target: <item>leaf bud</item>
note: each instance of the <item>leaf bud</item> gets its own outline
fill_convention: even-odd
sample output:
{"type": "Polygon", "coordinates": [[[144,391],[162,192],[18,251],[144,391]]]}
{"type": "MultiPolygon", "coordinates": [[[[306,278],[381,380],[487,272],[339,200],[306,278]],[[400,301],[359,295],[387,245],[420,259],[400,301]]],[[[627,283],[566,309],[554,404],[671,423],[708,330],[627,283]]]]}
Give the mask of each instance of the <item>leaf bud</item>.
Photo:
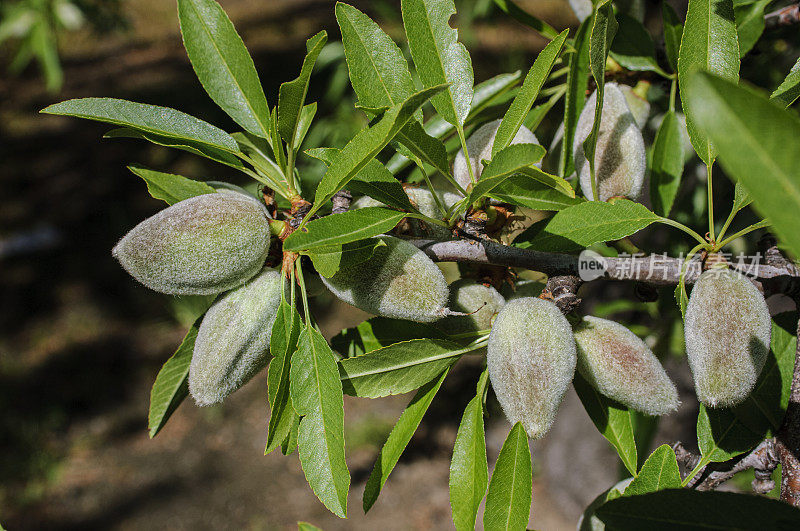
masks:
{"type": "Polygon", "coordinates": [[[552,302],[532,297],[516,299],[508,302],[495,319],[488,343],[487,362],[491,384],[507,418],[512,423],[521,422],[531,438],[538,439],[546,433],[552,424],[560,404],[574,374],[576,363],[576,348],[569,322],[552,302]]]}
{"type": "Polygon", "coordinates": [[[271,333],[281,299],[282,278],[277,270],[265,269],[242,286],[221,296],[209,309],[203,319],[197,335],[189,372],[189,390],[199,407],[220,402],[227,396],[241,387],[267,365],[271,333]]]}
{"type": "Polygon", "coordinates": [[[320,277],[324,284],[341,300],[370,313],[386,317],[422,322],[432,322],[448,314],[446,307],[449,295],[447,283],[440,269],[427,255],[410,243],[395,237],[383,235],[375,237],[384,241],[387,245],[378,247],[368,261],[349,267],[342,268],[330,278],[320,277]]]}
{"type": "MultiPolygon", "coordinates": [[[[484,167],[482,160],[491,160],[494,140],[502,121],[498,119],[485,124],[473,132],[466,141],[466,145],[469,155],[469,159],[476,181],[479,179],[484,167]]],[[[458,151],[453,164],[453,174],[456,181],[466,190],[472,183],[463,148],[458,151]]],[[[536,136],[526,126],[521,126],[510,144],[540,144],[536,136]]],[[[540,162],[534,165],[541,169],[540,162]]]]}
{"type": "Polygon", "coordinates": [[[239,286],[259,272],[264,264],[270,245],[270,230],[266,212],[256,199],[231,191],[196,196],[177,203],[138,224],[114,247],[112,254],[131,275],[144,285],[158,292],[180,295],[203,295],[220,293],[239,286]]]}
{"type": "MultiPolygon", "coordinates": [[[[645,177],[646,163],[646,155],[643,137],[629,108],[624,95],[616,83],[605,83],[603,110],[595,150],[595,173],[599,198],[603,202],[613,197],[626,197],[636,200],[641,192],[645,177]]],[[[590,200],[594,200],[591,183],[591,174],[589,162],[585,155],[583,144],[591,132],[594,122],[597,92],[596,90],[588,100],[577,122],[573,146],[575,167],[584,196],[590,200]]]]}
{"type": "Polygon", "coordinates": [[[715,267],[702,273],[691,291],[685,314],[685,338],[688,361],[693,375],[698,399],[708,407],[728,407],[740,403],[750,394],[763,367],[768,354],[771,337],[771,319],[764,297],[746,277],[735,271],[722,267],[715,267]]]}
{"type": "Polygon", "coordinates": [[[677,409],[679,403],[677,390],[652,351],[641,339],[628,329],[620,324],[610,320],[589,316],[585,316],[575,328],[574,333],[577,349],[577,370],[586,380],[602,394],[627,406],[648,415],[662,415],[677,409]]]}

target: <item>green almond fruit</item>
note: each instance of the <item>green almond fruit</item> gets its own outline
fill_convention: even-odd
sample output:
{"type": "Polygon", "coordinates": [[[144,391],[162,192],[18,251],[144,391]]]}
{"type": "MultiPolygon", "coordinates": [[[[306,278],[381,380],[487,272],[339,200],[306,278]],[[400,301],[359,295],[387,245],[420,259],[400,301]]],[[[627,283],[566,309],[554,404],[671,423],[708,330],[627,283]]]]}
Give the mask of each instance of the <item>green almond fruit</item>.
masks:
{"type": "Polygon", "coordinates": [[[432,322],[448,314],[446,307],[449,295],[447,283],[440,269],[427,255],[410,243],[395,237],[382,235],[377,237],[387,244],[377,247],[372,257],[366,262],[341,269],[330,278],[321,277],[322,281],[339,299],[365,311],[376,315],[419,322],[432,322]]]}
{"type": "Polygon", "coordinates": [[[277,270],[266,269],[242,286],[221,296],[208,310],[201,323],[195,343],[189,374],[189,391],[198,405],[205,406],[220,402],[227,396],[245,384],[256,374],[266,367],[269,359],[268,351],[272,329],[281,300],[282,277],[277,270]]]}
{"type": "Polygon", "coordinates": [[[223,192],[196,196],[174,204],[142,222],[125,235],[113,249],[112,254],[133,277],[146,286],[158,292],[180,295],[204,295],[220,293],[238,287],[259,272],[264,264],[270,246],[270,231],[265,209],[253,198],[227,190],[223,192]]]}
{"type": "Polygon", "coordinates": [[[649,415],[662,415],[676,410],[679,404],[677,389],[666,373],[654,354],[642,340],[627,328],[616,322],[587,315],[575,328],[574,335],[577,348],[577,370],[590,384],[603,394],[631,408],[649,415]]]}
{"type": "Polygon", "coordinates": [[[576,348],[570,324],[557,307],[550,301],[532,297],[512,300],[502,309],[494,321],[487,348],[487,363],[491,384],[506,416],[510,423],[522,422],[527,434],[535,440],[544,436],[551,426],[564,395],[573,378],[576,365],[576,348]]]}
{"type": "Polygon", "coordinates": [[[685,312],[685,338],[688,361],[693,375],[698,399],[708,407],[731,407],[744,401],[753,389],[767,358],[771,337],[771,319],[764,297],[746,277],[735,271],[725,268],[714,267],[702,273],[692,290],[685,312]]]}
{"type": "Polygon", "coordinates": [[[456,316],[448,316],[436,324],[439,328],[449,334],[456,334],[481,331],[490,329],[494,318],[506,304],[504,297],[492,286],[487,286],[472,279],[461,279],[449,284],[450,296],[448,306],[450,310],[467,314],[456,316]]]}

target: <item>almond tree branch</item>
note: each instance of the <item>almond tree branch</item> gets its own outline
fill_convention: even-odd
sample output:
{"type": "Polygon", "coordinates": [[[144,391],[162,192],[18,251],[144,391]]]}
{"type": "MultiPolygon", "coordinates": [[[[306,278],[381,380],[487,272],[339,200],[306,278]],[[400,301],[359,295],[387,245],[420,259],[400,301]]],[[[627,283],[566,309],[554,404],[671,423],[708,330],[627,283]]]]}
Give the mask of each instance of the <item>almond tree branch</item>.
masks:
{"type": "MultiPolygon", "coordinates": [[[[544,252],[508,246],[487,239],[475,240],[456,240],[446,241],[417,239],[409,241],[422,250],[435,261],[446,261],[519,267],[541,272],[550,276],[579,275],[579,257],[574,255],[544,252]]],[[[617,280],[637,281],[658,286],[674,286],[679,282],[682,259],[658,255],[602,258],[603,268],[597,271],[597,278],[617,280]]],[[[782,263],[738,264],[733,264],[733,268],[738,270],[752,278],[766,295],[782,293],[794,296],[800,294],[800,273],[791,261],[782,263]]],[[[686,284],[693,284],[701,272],[700,261],[690,262],[685,278],[686,284]]]]}
{"type": "MultiPolygon", "coordinates": [[[[770,438],[765,440],[749,453],[743,455],[722,463],[711,463],[699,471],[686,487],[698,490],[711,490],[715,489],[738,473],[751,468],[755,470],[755,478],[752,483],[752,487],[755,492],[763,494],[772,490],[774,486],[771,476],[779,462],[776,452],[775,440],[770,438]]],[[[700,456],[690,452],[679,442],[673,446],[678,462],[687,470],[692,470],[700,460],[700,456]]]]}
{"type": "Polygon", "coordinates": [[[770,13],[769,13],[764,16],[766,28],[772,28],[800,23],[800,3],[796,3],[770,13]]]}

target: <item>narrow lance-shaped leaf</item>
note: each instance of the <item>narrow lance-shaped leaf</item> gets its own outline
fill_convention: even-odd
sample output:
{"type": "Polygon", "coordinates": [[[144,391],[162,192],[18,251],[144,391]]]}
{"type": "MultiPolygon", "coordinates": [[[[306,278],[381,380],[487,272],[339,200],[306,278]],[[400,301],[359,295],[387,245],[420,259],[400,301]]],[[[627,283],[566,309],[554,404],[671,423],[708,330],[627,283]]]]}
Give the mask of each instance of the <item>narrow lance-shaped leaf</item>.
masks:
{"type": "Polygon", "coordinates": [[[532,497],[532,471],[530,451],[528,444],[528,437],[521,423],[517,422],[505,440],[497,460],[488,489],[483,524],[486,531],[527,529],[532,497]]]}
{"type": "Polygon", "coordinates": [[[617,62],[628,70],[639,71],[652,71],[667,76],[659,66],[655,57],[655,45],[648,31],[640,21],[623,13],[617,13],[617,20],[619,27],[610,49],[610,54],[617,62]]]}
{"type": "Polygon", "coordinates": [[[150,438],[155,437],[166,424],[173,413],[188,395],[188,374],[195,342],[202,317],[199,318],[192,326],[175,353],[162,367],[151,390],[148,424],[150,438]]]}
{"type": "Polygon", "coordinates": [[[624,492],[624,496],[638,495],[665,489],[681,487],[681,477],[675,453],[669,445],[664,444],[658,447],[648,458],[637,475],[624,492]]]}
{"type": "Polygon", "coordinates": [[[429,382],[457,361],[467,351],[452,341],[426,338],[399,342],[356,357],[348,358],[339,361],[339,371],[344,390],[348,395],[373,398],[409,392],[429,382]]]}
{"type": "Polygon", "coordinates": [[[665,116],[660,126],[653,144],[651,164],[651,182],[650,195],[654,210],[658,215],[669,216],[680,185],[684,162],[683,153],[683,143],[679,123],[675,112],[670,110],[665,116]]]}
{"type": "Polygon", "coordinates": [[[706,73],[699,73],[691,78],[685,90],[698,105],[695,114],[698,126],[712,139],[720,154],[720,160],[726,174],[743,183],[760,214],[771,222],[774,230],[796,257],[800,257],[800,223],[796,214],[800,208],[800,150],[787,146],[787,138],[791,142],[800,137],[800,119],[791,111],[782,109],[755,91],[706,73]]]}
{"type": "Polygon", "coordinates": [[[387,245],[382,239],[370,238],[347,243],[342,245],[332,245],[316,248],[312,251],[306,253],[311,259],[317,272],[324,277],[329,278],[336,274],[341,268],[348,268],[365,262],[371,258],[378,247],[387,245]]]}
{"type": "Polygon", "coordinates": [[[610,203],[595,201],[584,202],[557,212],[551,219],[536,224],[517,236],[514,242],[515,246],[545,251],[572,251],[587,247],[597,243],[615,240],[631,235],[659,220],[658,216],[639,203],[620,199],[610,203]]]}
{"type": "Polygon", "coordinates": [[[369,17],[354,7],[338,1],[335,8],[336,18],[342,34],[342,40],[350,78],[353,89],[362,105],[370,108],[389,107],[402,103],[416,91],[407,63],[400,49],[390,37],[369,17]]]}
{"type": "Polygon", "coordinates": [[[542,20],[530,14],[523,10],[512,0],[494,0],[494,2],[502,11],[516,19],[518,21],[530,27],[539,33],[544,37],[548,39],[555,39],[558,34],[557,30],[542,20]]]}
{"type": "Polygon", "coordinates": [[[683,30],[683,26],[676,12],[668,2],[664,1],[662,4],[662,18],[666,53],[668,61],[673,72],[677,72],[680,44],[683,30]]]}
{"type": "Polygon", "coordinates": [[[755,433],[738,420],[732,411],[725,409],[708,409],[701,404],[697,422],[697,434],[698,446],[705,462],[723,462],[748,451],[755,447],[763,438],[760,434],[755,433]]]}
{"type": "MultiPolygon", "coordinates": [[[[377,160],[373,159],[364,166],[348,184],[348,190],[369,196],[388,205],[407,211],[417,211],[411,203],[401,183],[377,160]]],[[[338,157],[341,150],[334,148],[314,148],[306,150],[306,154],[323,162],[329,167],[338,157]]],[[[415,123],[411,120],[410,124],[415,123]]]]}
{"type": "Polygon", "coordinates": [[[268,398],[271,414],[268,426],[268,431],[265,454],[269,453],[277,447],[287,437],[296,418],[296,414],[291,402],[289,380],[292,355],[297,348],[297,344],[302,324],[296,308],[286,302],[285,291],[273,326],[270,343],[270,352],[274,358],[270,361],[267,375],[268,393],[268,398]]]}
{"type": "Polygon", "coordinates": [[[185,113],[169,108],[111,98],[84,98],[64,101],[50,106],[42,110],[42,113],[77,117],[117,125],[172,138],[186,140],[217,148],[232,153],[239,152],[236,141],[226,132],[210,124],[185,113]]]}
{"type": "Polygon", "coordinates": [[[214,188],[202,182],[197,181],[178,175],[151,170],[142,166],[136,165],[132,165],[128,167],[131,172],[140,177],[145,181],[150,195],[157,199],[160,199],[171,205],[189,198],[196,196],[215,192],[214,188]]]}
{"type": "Polygon", "coordinates": [[[574,171],[573,148],[573,143],[577,122],[585,103],[585,95],[588,84],[589,66],[589,49],[592,24],[592,18],[587,18],[580,25],[574,39],[573,44],[575,51],[569,54],[569,69],[567,79],[567,91],[565,95],[564,128],[564,133],[559,161],[559,175],[564,178],[574,171]]]}
{"type": "Polygon", "coordinates": [[[322,31],[307,40],[306,45],[307,53],[304,59],[299,76],[293,80],[282,84],[279,90],[279,97],[277,109],[278,129],[281,136],[288,143],[293,144],[297,128],[300,121],[302,111],[304,106],[312,71],[318,56],[327,41],[327,35],[326,31],[322,31]]]}
{"type": "Polygon", "coordinates": [[[127,138],[145,140],[157,145],[177,149],[201,156],[222,164],[241,170],[245,167],[240,159],[228,152],[204,144],[182,139],[177,139],[131,128],[124,127],[113,129],[105,133],[103,137],[105,139],[127,138]]]}
{"type": "Polygon", "coordinates": [[[630,473],[635,476],[637,472],[637,453],[633,429],[632,414],[628,408],[609,399],[601,394],[576,372],[573,382],[576,391],[585,409],[598,430],[615,448],[621,460],[630,473]]]}
{"type": "Polygon", "coordinates": [[[757,529],[788,530],[800,528],[800,511],[786,503],[762,496],[716,491],[699,491],[691,489],[671,489],[639,496],[624,496],[608,502],[597,509],[596,514],[608,529],[686,530],[698,529],[751,530],[757,529]]]}
{"type": "Polygon", "coordinates": [[[468,202],[471,203],[485,195],[512,175],[540,161],[545,153],[545,149],[541,146],[533,144],[516,144],[506,148],[492,157],[491,161],[485,166],[480,179],[473,187],[470,193],[468,202]]]}
{"type": "Polygon", "coordinates": [[[332,245],[340,245],[385,233],[394,228],[402,218],[414,215],[380,207],[367,207],[327,216],[311,221],[303,228],[292,233],[284,242],[283,251],[305,251],[332,245]]]}
{"type": "Polygon", "coordinates": [[[270,130],[270,115],[267,101],[252,59],[230,20],[218,3],[213,0],[178,0],[178,15],[185,48],[197,76],[210,97],[235,121],[250,133],[267,138],[270,130]]]}
{"type": "Polygon", "coordinates": [[[424,415],[429,407],[448,373],[447,368],[438,378],[421,387],[409,403],[389,435],[380,452],[370,475],[366,483],[363,498],[363,508],[366,513],[373,506],[385,483],[420,424],[424,415]]]}
{"type": "Polygon", "coordinates": [[[457,30],[449,26],[449,19],[456,12],[453,0],[401,0],[401,8],[404,26],[417,73],[425,86],[450,84],[445,91],[432,97],[431,101],[434,107],[443,118],[454,125],[459,126],[463,125],[469,112],[473,93],[474,78],[470,56],[463,44],[459,43],[457,30]]]}
{"type": "Polygon", "coordinates": [[[376,124],[357,133],[342,150],[340,155],[327,171],[317,188],[313,209],[309,212],[308,218],[337,192],[345,186],[357,173],[385,147],[406,124],[411,118],[416,110],[433,95],[443,90],[446,86],[440,85],[425,89],[411,96],[401,104],[391,107],[376,124]]]}
{"type": "Polygon", "coordinates": [[[578,197],[571,197],[525,175],[516,175],[506,180],[488,194],[491,197],[501,201],[537,210],[552,211],[559,211],[584,202],[585,199],[578,197]]]}
{"type": "Polygon", "coordinates": [[[312,102],[312,103],[304,106],[300,113],[295,134],[292,141],[295,149],[299,149],[303,142],[317,112],[317,102],[312,102]]]}
{"type": "Polygon", "coordinates": [[[589,162],[593,189],[596,184],[595,167],[595,153],[603,109],[605,77],[605,67],[610,47],[616,33],[618,25],[614,16],[613,7],[610,0],[601,0],[596,6],[590,41],[590,68],[597,87],[596,92],[596,102],[594,120],[592,129],[583,144],[585,155],[589,162]]]}
{"type": "Polygon", "coordinates": [[[698,69],[706,70],[735,82],[738,78],[739,68],[739,51],[733,9],[731,0],[690,0],[681,41],[678,65],[678,75],[681,98],[687,121],[687,128],[691,142],[695,150],[706,165],[711,165],[715,157],[715,151],[705,133],[697,126],[698,113],[704,112],[704,102],[694,98],[687,90],[687,85],[690,74],[698,69]]]}
{"type": "Polygon", "coordinates": [[[549,76],[555,62],[558,58],[569,30],[565,30],[549,44],[540,53],[527,75],[519,92],[504,116],[495,136],[492,151],[493,156],[508,146],[516,135],[533,105],[543,85],[549,76]]]}
{"type": "Polygon", "coordinates": [[[778,88],[772,94],[770,99],[777,102],[785,107],[792,105],[800,95],[800,57],[793,66],[787,76],[778,88]]]}
{"type": "Polygon", "coordinates": [[[309,484],[316,495],[330,511],[342,518],[346,517],[350,477],[345,460],[343,394],[336,367],[334,355],[324,338],[317,330],[308,325],[299,335],[298,349],[291,358],[290,387],[293,406],[302,418],[299,425],[298,440],[300,462],[309,484]]]}
{"type": "Polygon", "coordinates": [[[478,509],[486,493],[488,482],[488,469],[485,438],[483,401],[489,371],[484,371],[480,378],[476,395],[466,406],[457,433],[450,467],[449,488],[453,521],[457,530],[474,530],[478,509]]]}
{"type": "Polygon", "coordinates": [[[765,27],[764,12],[765,9],[773,0],[748,0],[748,3],[734,3],[734,9],[739,48],[740,57],[744,57],[754,46],[764,31],[765,27]]]}
{"type": "Polygon", "coordinates": [[[429,324],[382,317],[374,317],[354,327],[344,330],[332,338],[331,343],[332,347],[345,357],[353,357],[404,341],[429,338],[438,339],[447,339],[448,335],[429,324]]]}

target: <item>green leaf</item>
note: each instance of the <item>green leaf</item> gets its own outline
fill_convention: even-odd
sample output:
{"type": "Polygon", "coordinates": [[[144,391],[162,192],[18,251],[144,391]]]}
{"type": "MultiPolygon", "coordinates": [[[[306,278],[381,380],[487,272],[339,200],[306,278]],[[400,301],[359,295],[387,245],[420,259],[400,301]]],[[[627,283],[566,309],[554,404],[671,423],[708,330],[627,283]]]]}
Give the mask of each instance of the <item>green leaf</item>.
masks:
{"type": "Polygon", "coordinates": [[[674,450],[668,445],[664,444],[658,447],[648,458],[637,475],[624,492],[624,496],[640,495],[665,489],[681,487],[681,477],[674,450]]]}
{"type": "Polygon", "coordinates": [[[316,114],[317,108],[317,102],[312,102],[312,103],[304,106],[301,110],[294,136],[292,141],[293,145],[296,150],[301,146],[316,114]]]}
{"type": "Polygon", "coordinates": [[[103,138],[121,138],[142,139],[161,146],[178,149],[207,158],[216,162],[241,170],[245,168],[241,160],[227,152],[202,144],[186,140],[182,140],[129,128],[115,128],[105,133],[103,138]]]}
{"type": "Polygon", "coordinates": [[[284,242],[283,251],[306,251],[318,248],[326,248],[332,245],[340,245],[372,237],[387,232],[396,226],[399,221],[410,214],[380,207],[366,207],[320,218],[307,223],[305,227],[292,233],[284,242]]]}
{"type": "Polygon", "coordinates": [[[679,51],[683,29],[683,25],[674,9],[667,1],[662,1],[662,16],[666,55],[671,68],[673,72],[677,72],[678,68],[679,51]]]}
{"type": "Polygon", "coordinates": [[[513,175],[491,191],[488,195],[493,198],[505,202],[537,210],[552,211],[562,210],[586,201],[581,197],[571,197],[526,175],[513,175]]]}
{"type": "Polygon", "coordinates": [[[608,502],[596,510],[596,515],[611,529],[645,529],[649,531],[667,531],[709,529],[730,530],[754,530],[758,529],[787,530],[800,528],[800,511],[784,502],[757,495],[714,491],[700,491],[685,489],[670,489],[640,496],[622,497],[608,502]]]}
{"type": "Polygon", "coordinates": [[[416,91],[406,60],[398,46],[379,26],[366,15],[354,7],[338,1],[335,8],[336,17],[342,36],[342,41],[352,87],[358,98],[361,105],[372,108],[389,107],[400,104],[411,96],[416,91]]]}
{"type": "Polygon", "coordinates": [[[642,23],[636,19],[623,13],[618,13],[616,17],[619,27],[610,49],[610,54],[620,65],[629,70],[636,71],[652,71],[666,75],[657,63],[655,56],[655,45],[649,33],[642,23]]]}
{"type": "Polygon", "coordinates": [[[621,199],[608,203],[593,201],[584,202],[557,212],[552,218],[541,225],[537,224],[526,230],[515,239],[514,245],[523,248],[530,248],[543,251],[571,251],[585,248],[597,243],[617,240],[633,234],[659,220],[660,218],[641,204],[621,199]]]}
{"type": "Polygon", "coordinates": [[[345,460],[343,394],[336,367],[335,356],[322,335],[315,329],[307,325],[299,336],[298,349],[291,358],[290,387],[292,402],[297,413],[302,416],[299,427],[298,440],[300,462],[308,482],[315,494],[330,511],[342,518],[346,517],[347,507],[347,496],[350,483],[350,476],[345,460]]]}
{"type": "Polygon", "coordinates": [[[281,451],[283,455],[291,455],[298,447],[298,440],[300,420],[300,416],[295,413],[289,432],[284,440],[281,444],[281,451]]]}
{"type": "Polygon", "coordinates": [[[173,109],[112,98],[84,98],[64,101],[50,106],[42,110],[42,113],[77,117],[112,124],[166,137],[193,142],[220,149],[234,154],[239,151],[236,141],[226,132],[210,124],[185,113],[173,109]]]}
{"type": "Polygon", "coordinates": [[[770,98],[787,108],[795,102],[800,95],[800,57],[797,61],[781,84],[772,94],[770,98]]]}
{"type": "MultiPolygon", "coordinates": [[[[498,100],[514,87],[520,78],[520,72],[500,74],[475,86],[470,112],[467,118],[467,125],[478,118],[480,113],[491,104],[498,100]]],[[[446,121],[440,115],[435,115],[425,123],[424,130],[430,137],[438,139],[443,138],[455,129],[453,125],[446,121]]],[[[387,164],[387,168],[392,174],[396,174],[410,164],[411,160],[397,152],[387,164]]],[[[449,163],[446,163],[448,173],[450,170],[449,163]]],[[[413,126],[412,121],[406,127],[413,126]]],[[[398,141],[402,140],[398,135],[398,141]]]]}
{"type": "Polygon", "coordinates": [[[521,423],[517,422],[508,435],[500,451],[488,488],[483,522],[485,531],[527,529],[532,497],[532,467],[527,435],[521,423]]]}
{"type": "Polygon", "coordinates": [[[461,346],[446,340],[425,338],[396,343],[359,356],[339,360],[339,371],[345,393],[355,396],[373,398],[409,392],[431,381],[458,360],[465,351],[461,346]]]}
{"type": "Polygon", "coordinates": [[[429,164],[444,175],[451,175],[451,169],[448,161],[446,148],[440,140],[429,135],[420,123],[412,120],[400,131],[396,137],[396,141],[406,147],[412,154],[423,162],[429,164]]]}
{"type": "Polygon", "coordinates": [[[604,103],[605,67],[610,47],[618,28],[618,24],[615,19],[611,0],[601,0],[596,4],[590,40],[589,54],[590,58],[589,62],[592,74],[596,84],[596,102],[593,126],[591,131],[583,143],[584,151],[589,162],[592,182],[593,191],[596,185],[595,166],[595,153],[604,103]]]}
{"type": "Polygon", "coordinates": [[[218,3],[213,0],[178,0],[178,14],[184,45],[197,77],[213,101],[237,123],[247,131],[258,136],[268,138],[270,134],[270,115],[267,101],[252,59],[230,20],[218,3]]]}
{"type": "MultiPolygon", "coordinates": [[[[534,144],[516,144],[507,147],[493,156],[491,161],[485,166],[480,180],[475,184],[470,193],[468,202],[472,203],[481,198],[511,176],[529,168],[541,160],[545,153],[545,149],[541,146],[534,144]]],[[[564,185],[572,191],[571,186],[564,180],[564,185]]]]}
{"type": "Polygon", "coordinates": [[[285,141],[293,145],[294,138],[299,124],[307,93],[311,75],[318,56],[327,41],[327,33],[323,30],[307,40],[306,45],[307,53],[304,59],[299,76],[294,80],[281,84],[279,91],[279,97],[277,109],[278,131],[285,141]]]}
{"type": "Polygon", "coordinates": [[[731,410],[725,409],[708,409],[701,403],[697,421],[697,434],[698,446],[702,455],[702,459],[708,462],[723,462],[748,451],[755,447],[764,438],[759,434],[755,433],[740,422],[731,410]]]}
{"type": "Polygon", "coordinates": [[[633,414],[628,408],[604,396],[587,382],[576,372],[573,382],[576,391],[586,411],[598,430],[615,448],[623,463],[630,473],[635,476],[637,472],[637,452],[635,442],[633,426],[633,414]]]}
{"type": "Polygon", "coordinates": [[[573,45],[576,50],[569,55],[569,69],[567,79],[567,91],[565,95],[564,128],[564,133],[559,161],[559,175],[564,178],[574,172],[573,147],[573,142],[578,119],[585,104],[586,92],[588,86],[590,37],[593,19],[589,17],[581,23],[575,35],[573,45]]]}
{"type": "Polygon", "coordinates": [[[173,413],[188,395],[188,375],[195,342],[202,318],[198,318],[186,335],[178,349],[162,367],[151,390],[148,424],[150,438],[155,437],[166,424],[173,413]]]}
{"type": "Polygon", "coordinates": [[[741,183],[737,181],[735,185],[734,194],[734,198],[732,210],[735,212],[739,212],[753,202],[749,195],[747,191],[741,183]]]}
{"type": "Polygon", "coordinates": [[[374,317],[361,323],[356,327],[343,330],[331,339],[331,346],[345,357],[353,357],[385,347],[399,342],[425,338],[440,339],[448,339],[448,335],[428,324],[382,317],[374,317]]]}
{"type": "Polygon", "coordinates": [[[371,160],[390,142],[412,117],[414,112],[433,95],[443,90],[446,86],[441,85],[425,89],[411,96],[402,103],[389,109],[376,124],[357,133],[341,151],[340,155],[332,164],[324,176],[317,189],[313,208],[309,215],[313,213],[342,188],[371,160]]]}
{"type": "Polygon", "coordinates": [[[551,40],[556,38],[558,34],[557,30],[542,20],[536,17],[531,15],[517,6],[513,0],[494,0],[494,3],[504,12],[523,24],[527,25],[539,33],[544,37],[551,40]]]}
{"type": "Polygon", "coordinates": [[[782,109],[758,93],[707,73],[699,73],[692,77],[686,91],[698,105],[695,114],[697,125],[712,139],[720,154],[721,163],[727,175],[743,183],[760,214],[770,221],[775,232],[796,257],[800,257],[800,223],[796,214],[800,208],[800,150],[787,148],[787,139],[800,139],[800,120],[794,112],[782,109]]]}
{"type": "Polygon", "coordinates": [[[732,409],[737,419],[752,431],[768,436],[770,432],[776,432],[783,420],[788,404],[797,343],[796,334],[798,317],[796,312],[786,312],[773,317],[770,351],[764,367],[753,390],[746,400],[732,409]]]}
{"type": "Polygon", "coordinates": [[[369,511],[377,499],[385,483],[420,424],[424,415],[429,407],[447,375],[449,370],[445,369],[438,378],[421,387],[403,412],[389,435],[380,452],[370,475],[366,482],[363,498],[363,508],[365,513],[369,511]]]}
{"type": "Polygon", "coordinates": [[[298,531],[324,531],[320,528],[309,523],[308,522],[298,521],[298,531]]]}
{"type": "Polygon", "coordinates": [[[770,4],[772,0],[757,0],[757,1],[741,5],[734,5],[735,20],[739,45],[739,49],[740,57],[744,57],[754,46],[762,34],[765,28],[764,11],[766,7],[770,4]]]}
{"type": "Polygon", "coordinates": [[[369,238],[371,239],[360,240],[340,245],[332,245],[315,248],[312,252],[307,253],[311,259],[317,272],[324,277],[328,278],[334,275],[339,269],[360,264],[370,259],[373,255],[376,248],[387,245],[383,240],[369,238]]]}
{"type": "Polygon", "coordinates": [[[416,70],[424,86],[450,84],[445,91],[432,97],[431,102],[438,113],[447,121],[454,125],[462,126],[469,112],[472,99],[474,78],[470,56],[464,45],[458,42],[458,31],[449,25],[449,20],[456,11],[453,0],[401,0],[402,18],[416,70]]]}
{"type": "MultiPolygon", "coordinates": [[[[417,211],[411,203],[401,183],[377,160],[373,159],[366,164],[347,185],[349,190],[369,196],[388,205],[407,211],[417,211]]],[[[329,166],[338,158],[340,150],[333,148],[314,148],[306,151],[308,155],[322,161],[329,166]]]]}
{"type": "Polygon", "coordinates": [[[297,415],[291,402],[289,380],[292,355],[296,351],[299,336],[302,326],[300,316],[296,309],[286,301],[284,296],[281,302],[272,330],[270,344],[270,352],[273,357],[270,363],[267,374],[268,398],[271,414],[269,421],[265,455],[274,450],[288,436],[297,415]]]}
{"type": "Polygon", "coordinates": [[[522,86],[504,116],[495,136],[492,151],[492,157],[511,144],[538,96],[542,87],[549,76],[555,62],[558,58],[569,30],[565,30],[549,44],[540,53],[526,76],[522,86]]]}
{"type": "Polygon", "coordinates": [[[204,183],[197,181],[178,175],[151,170],[139,165],[132,165],[127,167],[131,172],[140,177],[145,181],[149,194],[155,198],[165,201],[168,205],[172,205],[176,203],[192,197],[211,193],[215,193],[214,188],[204,183]]]}
{"type": "Polygon", "coordinates": [[[479,506],[487,491],[488,477],[488,469],[483,414],[483,389],[479,389],[478,394],[469,402],[464,411],[456,436],[450,468],[449,487],[453,521],[457,530],[474,530],[479,506]]]}
{"type": "Polygon", "coordinates": [[[695,150],[706,165],[710,166],[716,155],[715,151],[706,134],[700,129],[698,124],[700,113],[706,113],[704,98],[689,91],[687,85],[691,73],[698,69],[704,69],[734,82],[738,80],[739,64],[739,51],[732,4],[731,0],[690,0],[681,42],[678,65],[678,75],[681,99],[687,122],[687,128],[691,142],[695,150]]]}
{"type": "MultiPolygon", "coordinates": [[[[250,133],[242,132],[232,133],[232,135],[239,145],[241,151],[247,155],[251,160],[254,167],[264,175],[275,182],[286,183],[286,179],[281,169],[270,154],[271,150],[270,140],[266,140],[250,133]]],[[[282,150],[278,149],[278,155],[282,154],[282,150]]],[[[277,138],[274,145],[279,145],[277,138]]]]}
{"type": "Polygon", "coordinates": [[[670,110],[664,117],[655,138],[652,150],[651,169],[651,185],[650,190],[651,202],[655,213],[664,216],[669,216],[680,185],[684,166],[683,143],[679,121],[674,111],[670,110]]]}

